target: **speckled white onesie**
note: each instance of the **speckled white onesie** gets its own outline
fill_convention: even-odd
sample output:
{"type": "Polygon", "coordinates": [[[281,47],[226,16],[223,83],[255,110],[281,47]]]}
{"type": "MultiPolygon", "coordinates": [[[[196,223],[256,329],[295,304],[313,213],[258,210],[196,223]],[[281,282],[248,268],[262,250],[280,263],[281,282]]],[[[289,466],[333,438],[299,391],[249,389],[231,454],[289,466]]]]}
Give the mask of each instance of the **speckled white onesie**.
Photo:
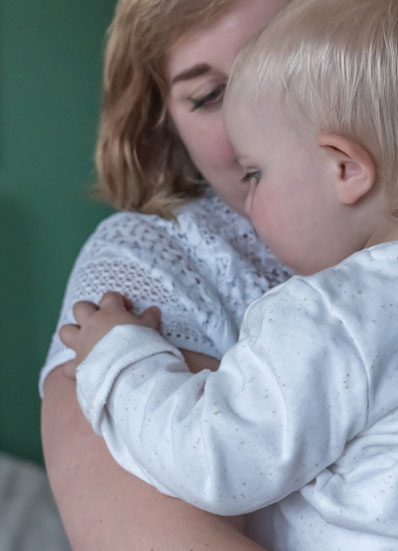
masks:
{"type": "Polygon", "coordinates": [[[155,485],[159,490],[179,497],[209,511],[221,514],[238,514],[265,508],[252,516],[251,535],[274,551],[353,551],[398,551],[398,340],[397,336],[398,302],[398,241],[379,245],[354,254],[339,265],[309,277],[295,277],[254,302],[246,312],[238,344],[225,354],[218,372],[204,371],[196,375],[190,374],[178,351],[154,331],[129,325],[117,327],[101,340],[77,370],[78,395],[83,411],[97,433],[103,436],[113,456],[123,467],[155,485]]]}

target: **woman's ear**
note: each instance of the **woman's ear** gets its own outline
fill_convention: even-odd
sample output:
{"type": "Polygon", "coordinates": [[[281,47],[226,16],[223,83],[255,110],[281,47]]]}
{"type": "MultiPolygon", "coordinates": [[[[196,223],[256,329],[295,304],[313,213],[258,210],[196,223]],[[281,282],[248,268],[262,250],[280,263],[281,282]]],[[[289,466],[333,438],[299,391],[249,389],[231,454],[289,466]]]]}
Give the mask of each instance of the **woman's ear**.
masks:
{"type": "Polygon", "coordinates": [[[376,174],[376,168],[373,160],[365,148],[356,142],[336,134],[321,134],[318,139],[319,146],[330,156],[330,160],[334,163],[336,170],[336,191],[338,200],[343,204],[350,205],[354,204],[371,191],[375,184],[376,174]]]}

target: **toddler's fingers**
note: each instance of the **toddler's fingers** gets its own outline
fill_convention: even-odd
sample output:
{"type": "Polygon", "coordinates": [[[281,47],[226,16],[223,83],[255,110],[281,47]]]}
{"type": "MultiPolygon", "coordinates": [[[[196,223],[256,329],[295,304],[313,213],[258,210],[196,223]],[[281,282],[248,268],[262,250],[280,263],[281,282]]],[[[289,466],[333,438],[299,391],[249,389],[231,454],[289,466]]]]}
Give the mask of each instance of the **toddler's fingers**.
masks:
{"type": "Polygon", "coordinates": [[[73,314],[77,324],[82,325],[86,319],[98,310],[98,306],[91,302],[87,301],[80,301],[75,303],[73,307],[73,314]]]}
{"type": "Polygon", "coordinates": [[[144,323],[154,329],[158,329],[159,327],[160,322],[161,318],[161,312],[159,308],[155,306],[152,306],[145,310],[139,317],[144,323]]]}
{"type": "Polygon", "coordinates": [[[67,362],[62,366],[63,373],[66,377],[72,379],[76,379],[76,369],[77,365],[75,360],[71,360],[67,362]]]}
{"type": "Polygon", "coordinates": [[[74,324],[66,324],[61,327],[58,332],[60,338],[63,343],[70,348],[74,348],[75,343],[79,333],[80,327],[74,324]]]}
{"type": "Polygon", "coordinates": [[[123,307],[125,310],[125,300],[123,296],[118,292],[108,291],[103,296],[100,302],[100,307],[107,309],[113,309],[123,307]]]}
{"type": "Polygon", "coordinates": [[[124,296],[123,295],[123,299],[124,305],[127,311],[132,312],[133,312],[133,305],[132,301],[128,298],[124,296]]]}

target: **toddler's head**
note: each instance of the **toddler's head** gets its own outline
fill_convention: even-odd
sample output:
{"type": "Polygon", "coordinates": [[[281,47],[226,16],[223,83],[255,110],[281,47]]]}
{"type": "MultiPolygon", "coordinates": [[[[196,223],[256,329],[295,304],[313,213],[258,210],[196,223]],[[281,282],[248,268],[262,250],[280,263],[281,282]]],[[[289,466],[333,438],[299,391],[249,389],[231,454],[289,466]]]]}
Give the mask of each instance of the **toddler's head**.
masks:
{"type": "Polygon", "coordinates": [[[312,273],[336,263],[359,249],[377,242],[398,238],[398,0],[296,0],[249,42],[235,62],[225,99],[225,111],[227,126],[240,163],[245,168],[250,187],[246,209],[259,233],[281,259],[301,273],[312,273]]]}

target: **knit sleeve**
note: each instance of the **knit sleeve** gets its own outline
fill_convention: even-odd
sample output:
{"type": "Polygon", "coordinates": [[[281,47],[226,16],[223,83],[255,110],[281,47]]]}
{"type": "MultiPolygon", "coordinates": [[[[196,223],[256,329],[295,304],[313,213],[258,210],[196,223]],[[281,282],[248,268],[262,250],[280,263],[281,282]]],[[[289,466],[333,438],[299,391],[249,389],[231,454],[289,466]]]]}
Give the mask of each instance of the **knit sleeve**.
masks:
{"type": "MultiPolygon", "coordinates": [[[[190,205],[179,214],[177,222],[162,219],[156,216],[127,212],[118,213],[105,220],[88,240],[80,252],[69,279],[57,327],[74,322],[72,308],[75,302],[82,300],[98,302],[106,291],[117,291],[130,298],[137,313],[152,305],[157,305],[162,311],[161,333],[176,347],[219,357],[236,342],[241,319],[246,306],[270,287],[286,279],[289,274],[260,242],[246,221],[227,209],[216,198],[205,198],[190,205]]],[[[62,344],[55,330],[45,365],[41,371],[40,382],[41,395],[45,378],[52,369],[73,358],[73,352],[62,344]]]]}
{"type": "MultiPolygon", "coordinates": [[[[44,379],[51,370],[74,357],[74,353],[61,342],[57,333],[58,328],[65,323],[74,323],[72,308],[77,301],[86,300],[98,303],[105,291],[116,291],[127,297],[133,302],[135,311],[139,313],[151,305],[157,305],[162,311],[162,334],[178,347],[214,356],[218,355],[217,349],[207,334],[206,325],[211,325],[212,319],[201,306],[214,303],[214,313],[220,307],[218,296],[210,297],[211,286],[192,257],[184,249],[184,244],[163,228],[151,217],[129,215],[115,215],[100,226],[83,247],[76,261],[68,281],[61,311],[45,364],[41,372],[40,387],[42,393],[44,379]],[[201,280],[201,287],[197,283],[195,278],[201,280]]],[[[237,329],[230,319],[232,338],[237,338],[237,329]]]]}

